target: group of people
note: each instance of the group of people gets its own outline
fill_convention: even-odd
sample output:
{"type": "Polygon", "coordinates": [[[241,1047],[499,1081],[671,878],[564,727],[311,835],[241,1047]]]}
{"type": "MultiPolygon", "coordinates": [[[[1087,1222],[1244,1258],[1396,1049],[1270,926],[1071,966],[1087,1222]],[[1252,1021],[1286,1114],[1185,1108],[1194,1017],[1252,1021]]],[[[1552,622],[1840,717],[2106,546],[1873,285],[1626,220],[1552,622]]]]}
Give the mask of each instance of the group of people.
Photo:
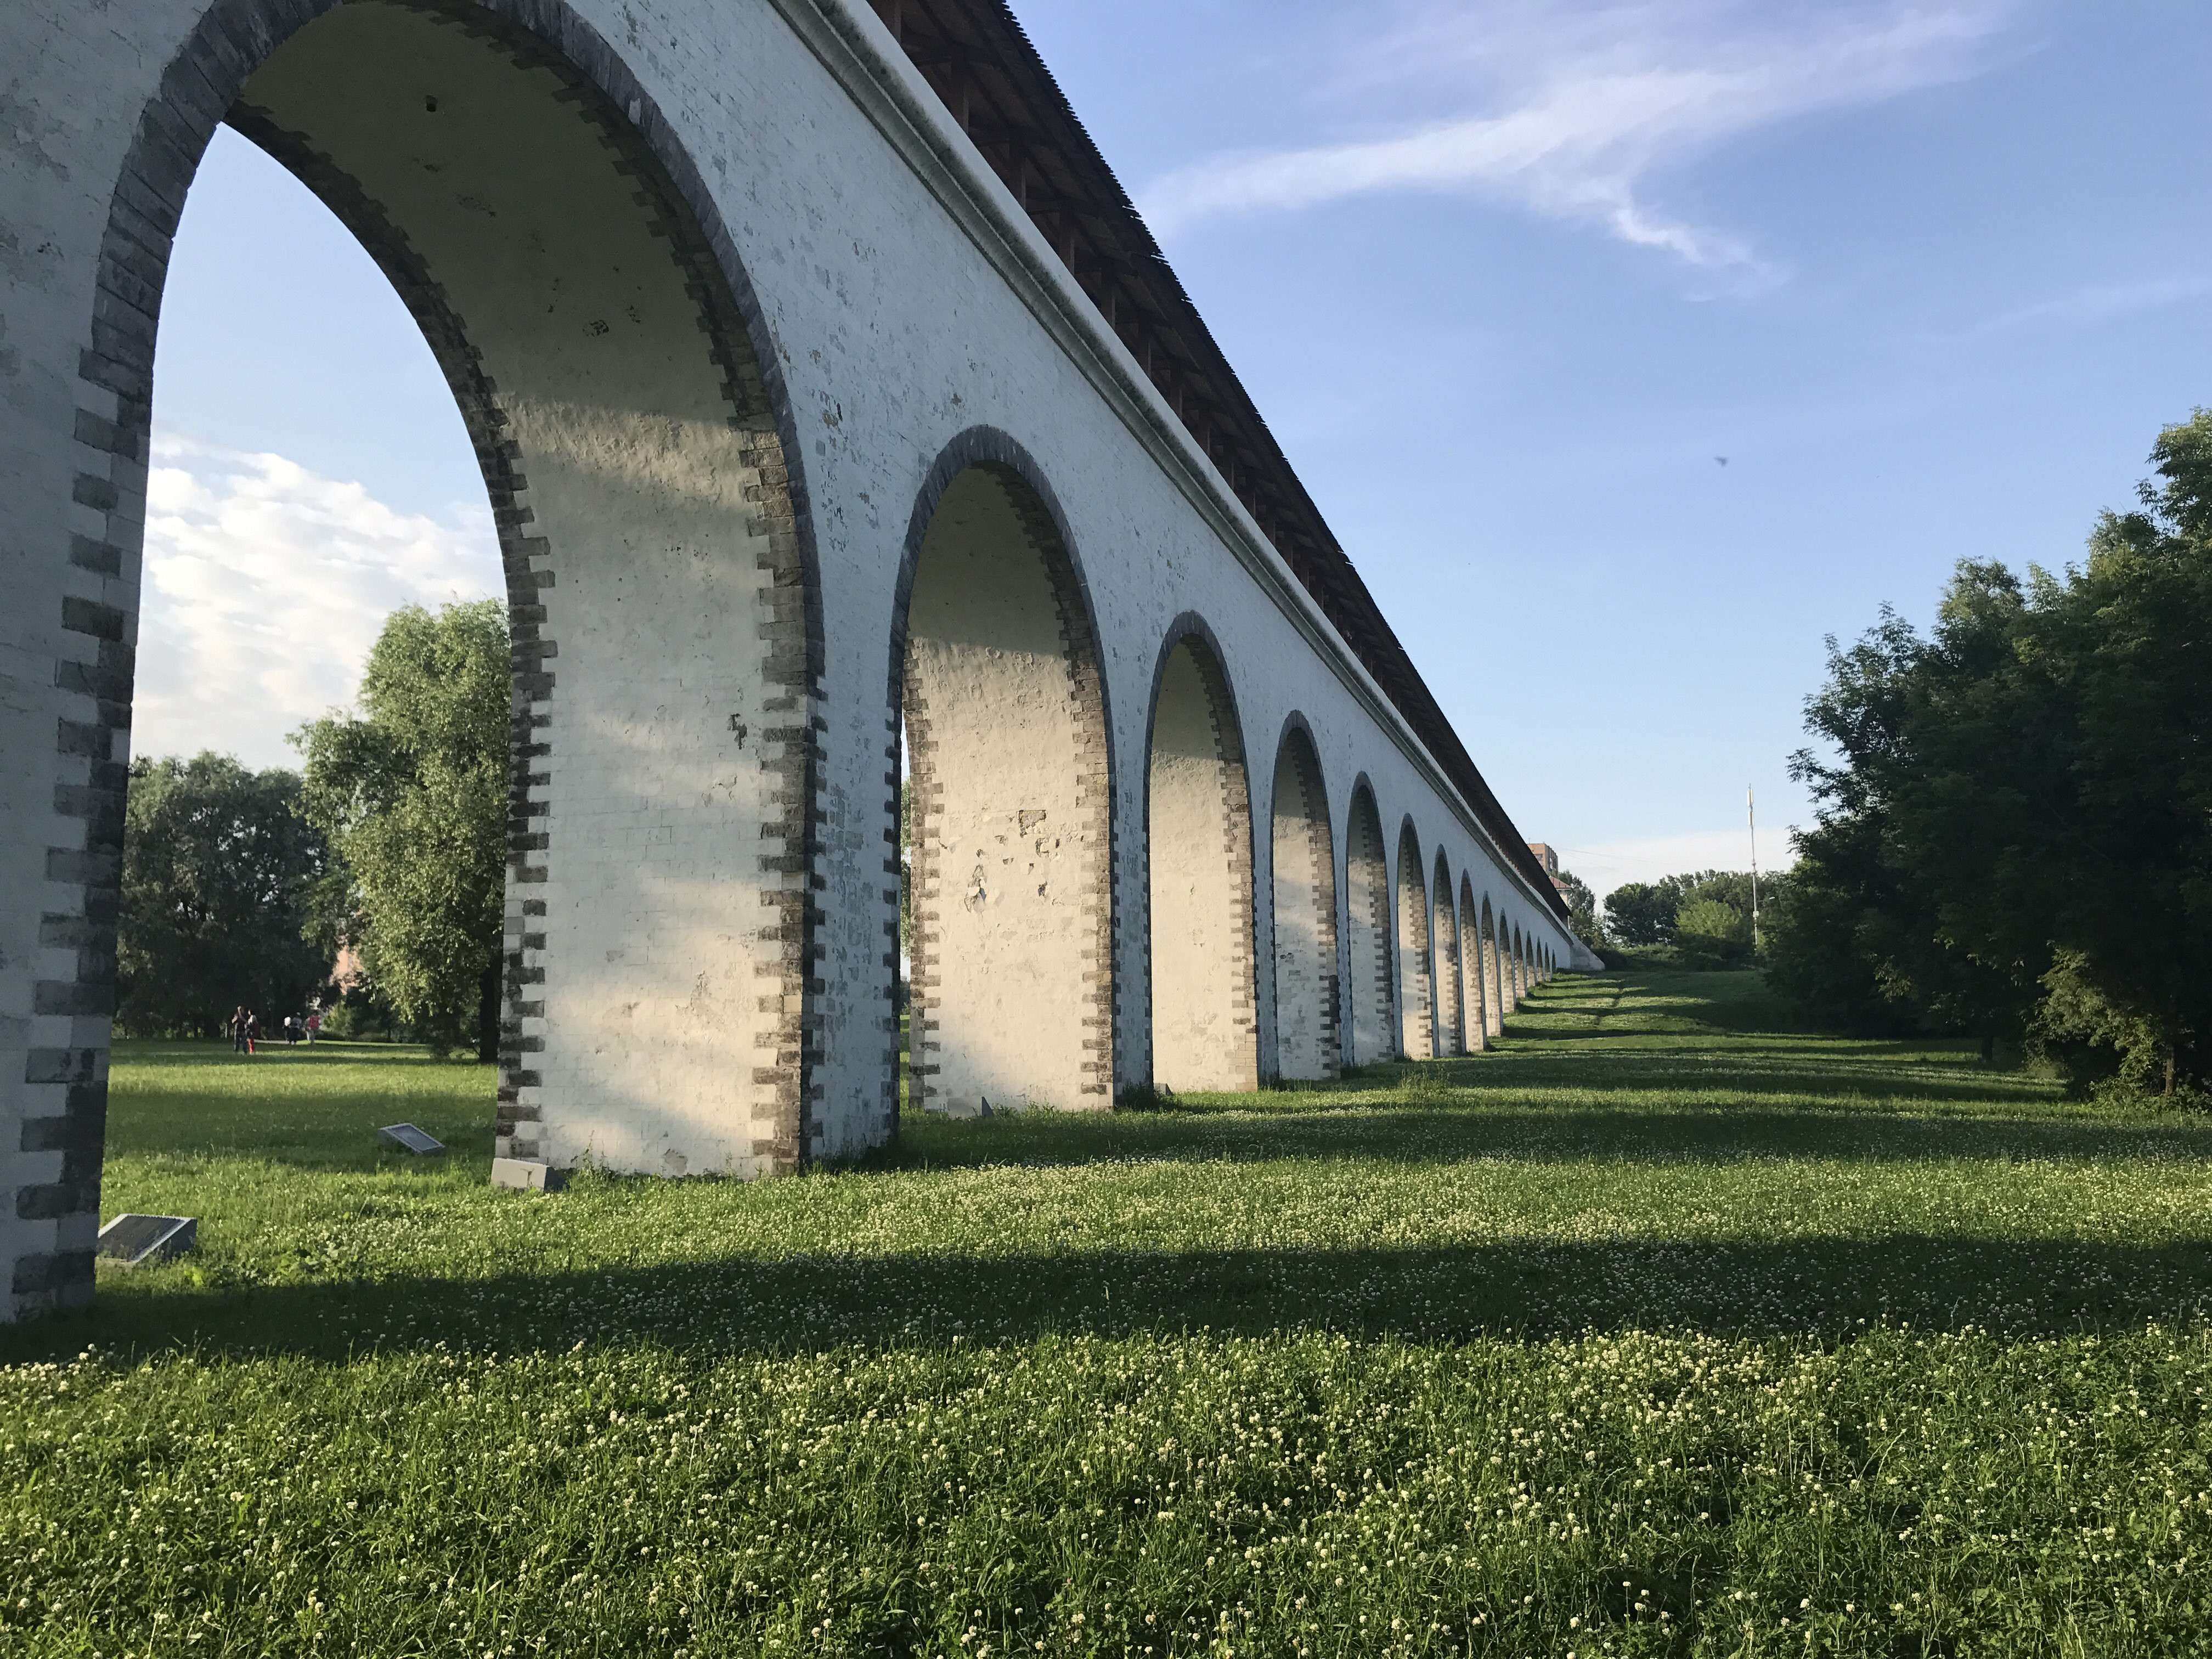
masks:
{"type": "MultiPolygon", "coordinates": [[[[256,1052],[256,1042],[265,1039],[261,1022],[254,1011],[240,1004],[236,1009],[231,1022],[234,1051],[250,1055],[256,1052]]],[[[313,1010],[303,1015],[286,1015],[283,1019],[275,1039],[292,1047],[303,1040],[312,1046],[321,1029],[322,1018],[320,1012],[313,1010]]]]}

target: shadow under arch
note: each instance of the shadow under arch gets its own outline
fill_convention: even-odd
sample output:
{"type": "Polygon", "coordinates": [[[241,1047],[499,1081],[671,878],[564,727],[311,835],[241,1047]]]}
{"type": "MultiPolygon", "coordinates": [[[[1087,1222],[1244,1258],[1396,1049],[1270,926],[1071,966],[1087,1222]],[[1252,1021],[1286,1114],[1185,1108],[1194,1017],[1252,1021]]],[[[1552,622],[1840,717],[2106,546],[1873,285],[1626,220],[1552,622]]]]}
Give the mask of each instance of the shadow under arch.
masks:
{"type": "Polygon", "coordinates": [[[1347,811],[1345,858],[1346,926],[1351,1062],[1367,1065],[1395,1057],[1400,1047],[1396,1030],[1395,936],[1387,854],[1374,787],[1364,771],[1353,779],[1347,811]]]}
{"type": "Polygon", "coordinates": [[[1285,719],[1278,740],[1271,792],[1270,872],[1271,960],[1274,975],[1275,1072],[1279,1078],[1304,1080],[1334,1078],[1342,1068],[1336,867],[1332,814],[1317,745],[1304,714],[1293,709],[1285,719]]]}
{"type": "Polygon", "coordinates": [[[1458,912],[1461,1011],[1465,1051],[1476,1054],[1487,1048],[1488,1022],[1487,997],[1482,969],[1481,921],[1471,875],[1463,868],[1458,887],[1458,912]]]}
{"type": "Polygon", "coordinates": [[[1400,1051],[1407,1059],[1428,1059],[1437,1054],[1431,928],[1428,902],[1428,878],[1413,818],[1409,813],[1403,817],[1398,840],[1396,912],[1400,1010],[1400,1051]]]}
{"type": "MultiPolygon", "coordinates": [[[[79,571],[135,588],[143,532],[156,332],[172,245],[195,173],[216,126],[227,121],[290,171],[355,234],[399,292],[454,393],[488,488],[507,576],[514,653],[508,915],[501,952],[501,1149],[558,1161],[588,1143],[619,1168],[672,1156],[679,1164],[758,1172],[796,1168],[810,1154],[811,992],[804,971],[812,920],[801,866],[814,833],[817,760],[810,708],[821,679],[819,583],[789,404],[760,307],[700,171],[656,102],[605,39],[562,0],[213,0],[197,18],[141,113],[108,201],[93,293],[88,347],[79,359],[76,501],[102,517],[100,535],[77,534],[70,561],[79,571]],[[582,1061],[590,1044],[545,1047],[545,1006],[586,990],[547,939],[586,848],[555,845],[544,763],[553,744],[567,768],[586,758],[556,726],[582,684],[604,689],[571,625],[602,575],[571,532],[592,516],[574,446],[526,412],[556,382],[573,387],[597,346],[601,370],[631,337],[672,347],[665,389],[674,402],[638,407],[684,422],[691,477],[631,517],[664,527],[655,510],[690,511],[680,535],[720,559],[717,597],[734,617],[739,681],[716,699],[714,753],[726,747],[733,707],[759,738],[724,817],[744,817],[742,869],[684,870],[670,877],[711,890],[728,886],[728,902],[763,899],[784,912],[775,961],[708,962],[742,1031],[657,1033],[602,1075],[582,1061]],[[629,258],[635,295],[629,313],[574,316],[515,296],[536,272],[483,252],[495,240],[509,256],[534,232],[604,211],[594,223],[629,258]],[[762,969],[782,980],[781,1009],[758,1013],[762,969]],[[490,172],[507,187],[493,209],[466,180],[490,172]],[[490,104],[528,117],[527,131],[479,120],[490,104]],[[434,209],[422,184],[454,162],[434,209]],[[720,468],[724,487],[702,501],[699,476],[720,468]],[[777,1057],[764,1079],[750,1061],[761,1047],[777,1057]],[[557,153],[531,155],[533,141],[556,134],[557,153]]],[[[66,879],[81,895],[67,920],[76,954],[74,978],[40,985],[41,1009],[104,1018],[112,1009],[115,854],[119,849],[133,665],[131,605],[64,598],[61,626],[89,648],[58,665],[58,683],[97,710],[92,722],[63,721],[64,754],[90,769],[64,814],[87,822],[66,879]]],[[[32,1053],[30,1081],[69,1084],[66,1121],[35,1128],[43,1144],[66,1147],[59,1182],[27,1200],[59,1217],[95,1214],[102,1156],[106,1046],[32,1053]]],[[[90,1294],[89,1246],[26,1259],[17,1276],[24,1310],[90,1294]]],[[[650,491],[642,471],[601,493],[650,491]]],[[[758,933],[757,902],[746,932],[750,955],[758,933]]]]}
{"type": "Polygon", "coordinates": [[[1201,616],[1187,611],[1169,624],[1155,661],[1147,715],[1145,846],[1147,873],[1146,961],[1148,965],[1151,1074],[1154,1084],[1177,1090],[1246,1091],[1259,1085],[1253,834],[1247,755],[1233,688],[1218,638],[1201,616]]]}
{"type": "Polygon", "coordinates": [[[1498,920],[1490,895],[1486,891],[1481,899],[1480,945],[1480,969],[1484,994],[1486,1039],[1494,1040],[1502,1036],[1504,1006],[1503,967],[1498,941],[1498,920]]]}
{"type": "Polygon", "coordinates": [[[1460,928],[1449,864],[1445,849],[1440,844],[1436,852],[1431,893],[1434,994],[1432,999],[1437,1015],[1434,1049],[1437,1057],[1455,1056],[1465,1052],[1463,1006],[1462,1000],[1460,928]]]}
{"type": "MultiPolygon", "coordinates": [[[[910,806],[913,981],[908,988],[908,1103],[963,1114],[994,1103],[1109,1109],[1113,1095],[1118,989],[1115,975],[1113,726],[1090,592],[1064,513],[1035,458],[1007,433],[981,424],[956,435],[927,468],[918,488],[896,580],[889,645],[886,732],[895,792],[902,739],[910,806]],[[1067,994],[1031,998],[1038,984],[1064,985],[1067,994]]],[[[896,793],[884,805],[890,836],[900,834],[896,793]]]]}

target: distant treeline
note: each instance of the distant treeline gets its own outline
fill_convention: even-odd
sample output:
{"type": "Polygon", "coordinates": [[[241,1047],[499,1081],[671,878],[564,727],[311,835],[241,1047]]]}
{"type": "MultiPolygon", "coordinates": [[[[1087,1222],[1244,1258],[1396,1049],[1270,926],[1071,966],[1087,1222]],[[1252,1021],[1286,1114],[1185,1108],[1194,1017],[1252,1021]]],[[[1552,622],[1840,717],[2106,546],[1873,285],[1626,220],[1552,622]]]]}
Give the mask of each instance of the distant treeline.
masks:
{"type": "Polygon", "coordinates": [[[509,679],[504,607],[489,600],[429,611],[406,606],[388,618],[365,668],[359,714],[333,714],[293,733],[304,769],[252,771],[224,755],[137,760],[131,768],[118,921],[118,1028],[129,1036],[216,1036],[240,1004],[253,1008],[267,1026],[316,1002],[330,1012],[333,1030],[397,1036],[490,1058],[495,1052],[503,888],[509,679]]]}
{"type": "Polygon", "coordinates": [[[1743,966],[1753,960],[1755,945],[1765,945],[1786,903],[1789,884],[1787,875],[1761,874],[1755,880],[1750,872],[1708,871],[1663,877],[1655,882],[1624,884],[1606,896],[1606,943],[1617,945],[1673,947],[1682,964],[1698,969],[1743,966]]]}

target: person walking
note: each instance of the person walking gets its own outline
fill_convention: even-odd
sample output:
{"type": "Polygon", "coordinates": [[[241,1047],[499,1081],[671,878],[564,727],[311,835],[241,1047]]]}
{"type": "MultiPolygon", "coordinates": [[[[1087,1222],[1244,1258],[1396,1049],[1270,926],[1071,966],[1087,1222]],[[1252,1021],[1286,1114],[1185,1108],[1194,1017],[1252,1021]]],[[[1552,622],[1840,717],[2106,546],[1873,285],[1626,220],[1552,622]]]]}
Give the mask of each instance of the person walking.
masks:
{"type": "Polygon", "coordinates": [[[258,1017],[250,1007],[244,1010],[245,1051],[251,1057],[255,1052],[255,1040],[258,1033],[258,1017]]]}
{"type": "Polygon", "coordinates": [[[311,1009],[306,1017],[305,1030],[307,1046],[313,1046],[321,1029],[322,1017],[319,1009],[311,1009]]]}
{"type": "Polygon", "coordinates": [[[248,1030],[249,1018],[248,1011],[242,1004],[235,1009],[231,1023],[234,1053],[250,1053],[248,1030]]]}

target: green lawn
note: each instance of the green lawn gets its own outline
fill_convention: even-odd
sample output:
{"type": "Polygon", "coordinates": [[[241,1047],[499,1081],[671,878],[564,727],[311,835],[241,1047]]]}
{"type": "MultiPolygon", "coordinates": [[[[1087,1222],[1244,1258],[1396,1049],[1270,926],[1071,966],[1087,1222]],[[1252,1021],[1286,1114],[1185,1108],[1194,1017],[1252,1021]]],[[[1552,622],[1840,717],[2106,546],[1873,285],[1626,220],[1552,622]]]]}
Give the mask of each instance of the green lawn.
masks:
{"type": "Polygon", "coordinates": [[[100,1306],[0,1334],[0,1653],[799,1655],[1638,1653],[1938,1655],[2211,1653],[2212,1121],[2091,1111],[1948,1043],[1865,1043],[1783,1032],[1751,975],[1642,973],[1547,987],[1491,1054],[1143,1115],[909,1122],[899,1146],[862,1166],[759,1185],[587,1178],[555,1197],[490,1190],[489,1072],[368,1048],[234,1057],[205,1045],[118,1045],[105,1206],[201,1216],[201,1250],[168,1267],[102,1271],[100,1306]],[[408,1117],[449,1144],[440,1161],[375,1152],[372,1127],[408,1117]]]}

